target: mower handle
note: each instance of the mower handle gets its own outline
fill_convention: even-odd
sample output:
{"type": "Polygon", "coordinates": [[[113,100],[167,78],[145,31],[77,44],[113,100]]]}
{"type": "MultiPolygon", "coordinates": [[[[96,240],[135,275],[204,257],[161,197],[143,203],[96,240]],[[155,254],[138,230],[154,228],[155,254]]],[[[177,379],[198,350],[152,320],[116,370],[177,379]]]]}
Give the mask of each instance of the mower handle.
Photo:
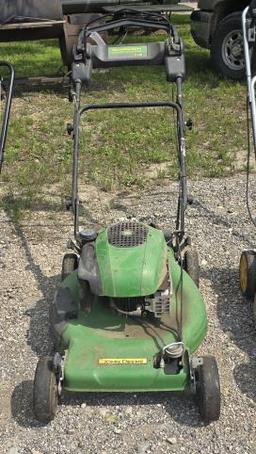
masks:
{"type": "Polygon", "coordinates": [[[1,173],[4,156],[4,150],[6,141],[9,122],[10,112],[12,99],[14,80],[15,74],[13,66],[9,63],[4,61],[0,61],[0,68],[5,67],[9,69],[10,77],[10,82],[4,111],[3,118],[1,126],[0,143],[0,171],[1,173]]]}

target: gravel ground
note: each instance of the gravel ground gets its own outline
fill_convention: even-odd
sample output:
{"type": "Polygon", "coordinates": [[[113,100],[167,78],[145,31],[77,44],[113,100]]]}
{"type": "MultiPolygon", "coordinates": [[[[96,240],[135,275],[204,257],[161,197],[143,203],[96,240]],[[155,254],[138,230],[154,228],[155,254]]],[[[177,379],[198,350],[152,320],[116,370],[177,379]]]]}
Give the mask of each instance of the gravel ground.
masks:
{"type": "MultiPolygon", "coordinates": [[[[237,269],[241,250],[256,245],[255,231],[248,218],[244,198],[245,176],[241,175],[227,179],[216,179],[191,182],[189,186],[194,202],[187,210],[187,229],[200,253],[201,271],[201,288],[207,307],[209,323],[208,335],[199,352],[216,355],[220,369],[222,393],[222,411],[221,420],[206,427],[201,423],[196,405],[190,395],[156,394],[102,394],[64,395],[57,416],[51,424],[45,426],[34,420],[32,412],[32,389],[34,372],[38,356],[43,355],[50,350],[48,331],[48,306],[58,282],[61,263],[67,239],[72,232],[71,215],[60,209],[61,202],[52,195],[42,211],[34,210],[30,219],[15,225],[4,211],[0,212],[1,226],[1,242],[0,263],[1,273],[0,380],[0,453],[19,454],[38,454],[75,453],[80,454],[145,453],[229,453],[256,454],[256,339],[250,305],[243,300],[239,294],[237,269]]],[[[101,219],[110,221],[130,215],[142,220],[156,220],[161,225],[167,227],[174,219],[176,185],[172,184],[136,194],[129,192],[109,195],[105,193],[100,194],[92,187],[83,188],[82,199],[88,204],[83,216],[85,224],[96,223],[101,219]]],[[[251,186],[256,192],[256,183],[251,186]]]]}

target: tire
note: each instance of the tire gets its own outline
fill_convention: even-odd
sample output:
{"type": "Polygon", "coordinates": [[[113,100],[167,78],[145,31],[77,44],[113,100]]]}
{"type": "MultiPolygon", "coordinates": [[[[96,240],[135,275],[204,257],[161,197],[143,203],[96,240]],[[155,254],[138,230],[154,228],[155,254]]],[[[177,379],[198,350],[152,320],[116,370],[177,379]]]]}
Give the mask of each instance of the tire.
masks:
{"type": "Polygon", "coordinates": [[[250,300],[253,300],[256,290],[256,252],[248,250],[250,251],[243,251],[240,258],[239,269],[239,277],[240,289],[243,296],[250,300]]]}
{"type": "Polygon", "coordinates": [[[62,266],[61,279],[62,281],[69,275],[78,268],[78,258],[76,254],[74,253],[66,253],[63,258],[62,266]]]}
{"type": "Polygon", "coordinates": [[[58,401],[58,389],[56,375],[52,367],[52,359],[48,357],[44,357],[39,359],[35,373],[33,393],[33,406],[34,414],[37,420],[41,422],[46,423],[50,422],[54,417],[56,413],[57,409],[58,401]]]}
{"type": "Polygon", "coordinates": [[[184,255],[184,268],[185,270],[194,282],[198,288],[199,286],[199,259],[198,254],[196,249],[191,248],[186,251],[184,255]]]}
{"type": "Polygon", "coordinates": [[[213,356],[203,357],[203,364],[198,366],[195,371],[196,381],[196,392],[199,408],[200,415],[203,421],[208,424],[219,419],[220,415],[221,398],[220,394],[220,390],[219,375],[216,361],[213,356]]]}
{"type": "Polygon", "coordinates": [[[215,32],[212,39],[211,48],[211,58],[215,68],[222,76],[236,80],[242,80],[245,76],[245,64],[243,50],[243,41],[241,17],[241,12],[237,12],[230,14],[220,21],[216,28],[215,32]]]}
{"type": "Polygon", "coordinates": [[[254,324],[256,328],[256,297],[255,295],[254,300],[252,306],[253,316],[254,324]]]}

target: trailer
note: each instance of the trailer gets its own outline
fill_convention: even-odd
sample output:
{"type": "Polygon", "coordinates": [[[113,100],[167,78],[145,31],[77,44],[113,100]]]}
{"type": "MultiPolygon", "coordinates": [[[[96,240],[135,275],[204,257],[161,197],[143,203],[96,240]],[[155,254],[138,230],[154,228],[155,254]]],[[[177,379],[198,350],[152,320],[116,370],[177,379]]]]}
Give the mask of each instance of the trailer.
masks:
{"type": "Polygon", "coordinates": [[[79,34],[83,26],[105,13],[108,8],[115,8],[126,7],[131,8],[142,3],[144,8],[164,12],[185,11],[192,10],[188,6],[182,5],[178,5],[179,0],[163,0],[144,3],[139,0],[92,0],[86,2],[82,0],[0,0],[0,42],[40,40],[43,39],[58,39],[63,62],[65,66],[70,67],[73,60],[72,55],[74,44],[76,44],[79,34]]]}

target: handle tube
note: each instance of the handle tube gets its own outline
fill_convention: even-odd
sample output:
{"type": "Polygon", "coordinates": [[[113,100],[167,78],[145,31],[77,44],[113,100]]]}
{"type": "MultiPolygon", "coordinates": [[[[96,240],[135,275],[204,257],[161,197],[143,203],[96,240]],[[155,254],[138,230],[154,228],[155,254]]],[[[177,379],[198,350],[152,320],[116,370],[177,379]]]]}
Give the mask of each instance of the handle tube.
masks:
{"type": "Polygon", "coordinates": [[[13,91],[14,81],[15,74],[13,66],[10,63],[6,62],[0,61],[0,67],[5,67],[9,69],[10,75],[10,81],[8,93],[5,107],[4,111],[2,125],[1,124],[0,146],[0,173],[1,173],[3,161],[4,159],[4,152],[7,135],[11,107],[13,91]]]}

